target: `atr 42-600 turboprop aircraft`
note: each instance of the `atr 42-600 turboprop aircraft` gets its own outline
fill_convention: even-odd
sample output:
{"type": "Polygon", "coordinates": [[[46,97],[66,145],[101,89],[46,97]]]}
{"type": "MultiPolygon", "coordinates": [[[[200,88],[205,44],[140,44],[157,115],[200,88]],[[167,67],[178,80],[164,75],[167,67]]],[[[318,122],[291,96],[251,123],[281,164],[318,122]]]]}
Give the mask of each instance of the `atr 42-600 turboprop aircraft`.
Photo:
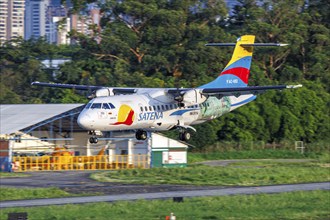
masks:
{"type": "Polygon", "coordinates": [[[190,137],[189,129],[196,131],[192,126],[198,124],[217,118],[225,114],[254,100],[258,94],[268,90],[276,90],[289,89],[301,87],[301,85],[248,86],[248,81],[253,51],[254,46],[284,46],[284,44],[270,43],[254,43],[255,36],[251,35],[245,35],[237,39],[237,43],[214,43],[206,44],[206,46],[235,46],[231,60],[217,78],[211,82],[196,88],[127,88],[95,86],[33,82],[32,85],[41,86],[65,88],[70,88],[80,90],[94,90],[93,98],[85,107],[80,114],[77,121],[80,126],[89,131],[93,136],[89,138],[90,143],[98,143],[96,135],[104,131],[135,130],[137,140],[146,140],[148,131],[161,131],[174,129],[178,129],[180,134],[179,139],[183,141],[188,141],[190,137]]]}

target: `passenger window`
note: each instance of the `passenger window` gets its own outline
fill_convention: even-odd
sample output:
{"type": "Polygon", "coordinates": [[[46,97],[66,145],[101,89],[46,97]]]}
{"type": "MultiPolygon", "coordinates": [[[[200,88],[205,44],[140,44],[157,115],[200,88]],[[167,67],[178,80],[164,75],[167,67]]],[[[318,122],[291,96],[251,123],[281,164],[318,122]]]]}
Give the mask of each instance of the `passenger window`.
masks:
{"type": "Polygon", "coordinates": [[[110,109],[109,105],[107,103],[103,103],[102,105],[102,109],[110,109]]]}
{"type": "Polygon", "coordinates": [[[145,107],[145,111],[148,111],[148,109],[146,105],[145,107]]]}
{"type": "Polygon", "coordinates": [[[164,109],[165,111],[165,109],[164,105],[161,105],[163,111],[164,109]]]}
{"type": "Polygon", "coordinates": [[[108,103],[111,109],[115,109],[115,107],[112,103],[108,103]]]}
{"type": "Polygon", "coordinates": [[[143,107],[140,107],[141,112],[143,112],[143,107]]]}
{"type": "Polygon", "coordinates": [[[101,109],[101,107],[102,103],[93,103],[91,107],[91,109],[101,109]]]}
{"type": "Polygon", "coordinates": [[[149,105],[149,110],[152,111],[152,107],[150,106],[149,105]]]}
{"type": "Polygon", "coordinates": [[[156,111],[156,106],[153,106],[153,110],[156,111]]]}
{"type": "Polygon", "coordinates": [[[160,111],[161,110],[159,105],[158,104],[157,109],[160,111]]]}

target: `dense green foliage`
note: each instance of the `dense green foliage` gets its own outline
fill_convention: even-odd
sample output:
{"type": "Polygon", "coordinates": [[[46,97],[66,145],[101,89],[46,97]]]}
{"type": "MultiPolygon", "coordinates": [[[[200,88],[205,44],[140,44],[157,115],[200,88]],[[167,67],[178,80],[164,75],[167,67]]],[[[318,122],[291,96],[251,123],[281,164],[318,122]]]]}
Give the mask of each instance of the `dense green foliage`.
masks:
{"type": "Polygon", "coordinates": [[[175,203],[170,200],[143,200],[131,202],[99,203],[95,203],[80,205],[48,206],[42,207],[2,209],[0,213],[0,219],[7,219],[8,213],[15,212],[27,212],[30,220],[51,219],[114,219],[112,220],[130,219],[134,220],[141,219],[163,219],[173,212],[178,219],[183,219],[187,220],[194,219],[289,219],[329,219],[330,215],[329,211],[330,201],[329,199],[330,191],[309,191],[303,192],[302,191],[276,194],[243,195],[197,198],[186,198],[183,203],[175,203]]]}
{"type": "MultiPolygon", "coordinates": [[[[71,38],[80,43],[70,46],[58,46],[47,44],[42,38],[26,41],[19,39],[3,43],[0,50],[1,81],[0,86],[0,103],[62,103],[87,102],[86,95],[75,91],[44,88],[36,88],[29,86],[32,81],[50,81],[64,83],[111,86],[158,87],[195,87],[213,80],[230,59],[231,50],[204,46],[206,42],[234,42],[239,35],[254,34],[258,42],[278,42],[289,43],[289,47],[274,49],[256,49],[251,71],[249,85],[296,84],[303,84],[303,88],[294,91],[268,92],[259,96],[257,100],[239,109],[216,120],[196,127],[199,132],[194,135],[192,143],[200,148],[221,141],[251,141],[280,142],[286,140],[299,140],[310,142],[329,140],[330,108],[330,49],[329,4],[324,0],[311,0],[307,6],[303,0],[293,0],[267,1],[262,5],[257,5],[256,0],[239,0],[240,4],[235,7],[231,16],[227,16],[227,9],[222,1],[187,0],[181,1],[169,1],[165,0],[143,1],[127,0],[123,1],[107,0],[100,4],[103,15],[101,22],[102,32],[93,27],[94,35],[90,37],[74,32],[70,33],[71,38]],[[60,69],[50,70],[41,65],[42,59],[71,58],[72,61],[61,65],[60,69]],[[96,40],[99,35],[102,39],[99,45],[96,40]]],[[[85,7],[84,1],[74,0],[73,12],[85,7]]]]}

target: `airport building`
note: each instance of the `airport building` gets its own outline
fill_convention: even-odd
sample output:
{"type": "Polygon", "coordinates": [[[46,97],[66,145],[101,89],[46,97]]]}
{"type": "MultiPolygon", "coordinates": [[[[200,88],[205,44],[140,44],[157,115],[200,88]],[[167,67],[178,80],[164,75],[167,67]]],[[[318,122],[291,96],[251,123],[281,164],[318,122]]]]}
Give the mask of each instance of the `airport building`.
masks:
{"type": "Polygon", "coordinates": [[[160,134],[154,133],[150,133],[149,137],[145,141],[135,140],[135,132],[110,132],[104,133],[103,138],[99,138],[98,143],[94,144],[89,143],[89,136],[86,130],[81,129],[76,122],[80,111],[84,108],[84,104],[8,104],[0,105],[1,124],[0,129],[0,171],[16,171],[71,170],[121,169],[136,168],[167,167],[179,166],[180,167],[186,166],[187,162],[187,152],[188,146],[184,143],[166,137],[160,134]]]}

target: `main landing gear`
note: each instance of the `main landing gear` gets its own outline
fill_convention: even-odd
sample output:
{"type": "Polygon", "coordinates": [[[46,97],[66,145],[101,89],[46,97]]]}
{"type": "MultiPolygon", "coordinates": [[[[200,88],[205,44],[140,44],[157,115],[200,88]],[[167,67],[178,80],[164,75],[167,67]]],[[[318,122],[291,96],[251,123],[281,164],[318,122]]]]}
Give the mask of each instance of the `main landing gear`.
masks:
{"type": "Polygon", "coordinates": [[[185,130],[181,131],[180,130],[179,136],[179,140],[186,142],[188,142],[191,138],[191,133],[185,130]]]}
{"type": "MultiPolygon", "coordinates": [[[[187,142],[191,139],[191,133],[189,132],[185,129],[180,129],[179,138],[179,140],[187,142]]],[[[135,135],[137,140],[146,140],[147,138],[147,132],[143,130],[137,130],[135,135]]]]}
{"type": "Polygon", "coordinates": [[[146,140],[147,138],[147,132],[143,130],[137,130],[135,135],[137,140],[146,140]]]}
{"type": "MultiPolygon", "coordinates": [[[[188,142],[191,138],[191,134],[186,128],[180,127],[179,130],[180,130],[179,135],[179,140],[186,142],[188,142]]],[[[98,143],[98,139],[97,136],[102,136],[102,134],[96,131],[90,131],[88,132],[91,136],[92,135],[89,139],[89,141],[91,144],[95,144],[98,143]]],[[[147,132],[143,130],[140,129],[136,131],[135,136],[137,140],[146,140],[148,136],[147,132]]]]}

